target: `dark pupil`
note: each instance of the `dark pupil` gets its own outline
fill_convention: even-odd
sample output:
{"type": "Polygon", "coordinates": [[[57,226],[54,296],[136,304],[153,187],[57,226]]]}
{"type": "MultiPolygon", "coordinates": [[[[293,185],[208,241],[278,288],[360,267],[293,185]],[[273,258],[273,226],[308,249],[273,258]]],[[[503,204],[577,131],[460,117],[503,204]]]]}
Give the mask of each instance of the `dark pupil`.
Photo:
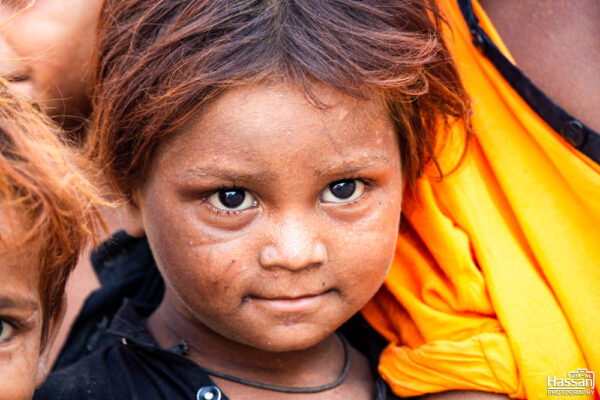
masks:
{"type": "Polygon", "coordinates": [[[219,198],[222,204],[228,208],[236,208],[240,206],[243,202],[245,198],[245,191],[242,189],[232,188],[234,189],[227,189],[219,191],[219,198]]]}
{"type": "Polygon", "coordinates": [[[331,192],[337,197],[341,199],[345,199],[350,197],[354,193],[356,186],[354,180],[341,180],[343,181],[338,181],[330,184],[329,187],[331,192]]]}

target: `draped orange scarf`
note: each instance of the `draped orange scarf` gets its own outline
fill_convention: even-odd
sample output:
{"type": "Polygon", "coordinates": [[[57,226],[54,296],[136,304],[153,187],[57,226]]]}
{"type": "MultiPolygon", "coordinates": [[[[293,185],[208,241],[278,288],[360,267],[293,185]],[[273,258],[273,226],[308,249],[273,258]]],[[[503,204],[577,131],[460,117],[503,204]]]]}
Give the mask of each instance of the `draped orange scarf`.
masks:
{"type": "MultiPolygon", "coordinates": [[[[439,182],[433,169],[417,183],[416,196],[405,197],[403,209],[408,227],[399,234],[395,257],[384,287],[362,311],[366,319],[391,342],[381,355],[379,371],[397,394],[407,396],[456,389],[501,392],[517,398],[552,399],[561,396],[548,396],[548,379],[566,379],[570,372],[585,369],[600,373],[600,173],[600,167],[568,144],[529,108],[473,43],[469,30],[455,0],[439,0],[439,5],[451,27],[445,34],[464,83],[473,100],[473,125],[475,133],[469,143],[465,159],[458,169],[439,182]]],[[[481,7],[474,1],[474,8],[482,27],[510,60],[510,55],[481,7]]],[[[459,147],[450,144],[441,155],[451,164],[459,147]]],[[[564,396],[571,399],[588,399],[594,396],[564,396]]]]}

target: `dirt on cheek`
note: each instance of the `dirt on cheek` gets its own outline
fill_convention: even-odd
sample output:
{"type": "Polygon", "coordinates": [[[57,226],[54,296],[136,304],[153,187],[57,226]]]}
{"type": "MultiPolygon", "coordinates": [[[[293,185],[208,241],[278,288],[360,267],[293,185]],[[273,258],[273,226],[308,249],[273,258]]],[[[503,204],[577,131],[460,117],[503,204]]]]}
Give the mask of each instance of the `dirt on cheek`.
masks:
{"type": "MultiPolygon", "coordinates": [[[[217,276],[215,276],[211,283],[214,285],[218,285],[232,274],[231,270],[235,267],[236,263],[237,260],[233,257],[227,265],[223,268],[222,273],[217,276]]],[[[242,271],[237,270],[239,271],[233,272],[233,276],[237,275],[237,274],[242,271]]],[[[224,288],[227,289],[229,285],[225,285],[224,288]]]]}

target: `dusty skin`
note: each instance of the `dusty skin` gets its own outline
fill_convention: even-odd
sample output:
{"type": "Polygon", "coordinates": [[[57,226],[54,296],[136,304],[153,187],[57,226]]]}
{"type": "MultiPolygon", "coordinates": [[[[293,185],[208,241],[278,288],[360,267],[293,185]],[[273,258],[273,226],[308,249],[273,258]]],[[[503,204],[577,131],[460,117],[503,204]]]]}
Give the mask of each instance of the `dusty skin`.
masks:
{"type": "MultiPolygon", "coordinates": [[[[191,345],[190,357],[199,364],[256,381],[292,386],[318,386],[335,380],[341,371],[344,357],[339,339],[331,333],[361,308],[380,288],[392,260],[401,210],[402,182],[398,143],[395,130],[382,105],[376,101],[360,101],[320,87],[316,94],[331,107],[323,110],[310,105],[299,90],[286,86],[259,86],[231,89],[207,107],[195,124],[160,147],[152,163],[148,179],[136,194],[146,234],[168,288],[164,301],[149,321],[149,327],[161,345],[168,347],[184,337],[191,345]],[[239,200],[236,208],[226,207],[220,194],[236,191],[239,200]],[[355,188],[340,198],[340,181],[355,188]]],[[[302,394],[302,399],[372,398],[373,382],[365,359],[355,352],[352,372],[346,382],[335,390],[312,395],[302,394]]],[[[219,384],[230,398],[273,398],[280,395],[219,380],[219,384]]]]}

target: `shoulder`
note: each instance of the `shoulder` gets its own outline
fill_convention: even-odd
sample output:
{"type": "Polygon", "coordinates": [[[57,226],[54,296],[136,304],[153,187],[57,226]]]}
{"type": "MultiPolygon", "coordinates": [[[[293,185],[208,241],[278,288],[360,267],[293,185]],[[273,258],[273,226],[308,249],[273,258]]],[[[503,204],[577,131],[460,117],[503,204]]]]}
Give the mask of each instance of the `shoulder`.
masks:
{"type": "Polygon", "coordinates": [[[84,358],[78,362],[70,366],[51,373],[43,384],[35,391],[34,400],[67,399],[71,400],[86,399],[113,399],[112,386],[117,384],[106,366],[106,361],[104,355],[105,351],[101,351],[84,358]]]}
{"type": "Polygon", "coordinates": [[[82,374],[71,375],[62,370],[61,372],[53,373],[35,393],[33,400],[40,400],[68,399],[73,400],[96,399],[107,399],[112,398],[109,394],[103,393],[109,389],[105,385],[97,381],[95,376],[91,375],[86,376],[82,374]]]}

